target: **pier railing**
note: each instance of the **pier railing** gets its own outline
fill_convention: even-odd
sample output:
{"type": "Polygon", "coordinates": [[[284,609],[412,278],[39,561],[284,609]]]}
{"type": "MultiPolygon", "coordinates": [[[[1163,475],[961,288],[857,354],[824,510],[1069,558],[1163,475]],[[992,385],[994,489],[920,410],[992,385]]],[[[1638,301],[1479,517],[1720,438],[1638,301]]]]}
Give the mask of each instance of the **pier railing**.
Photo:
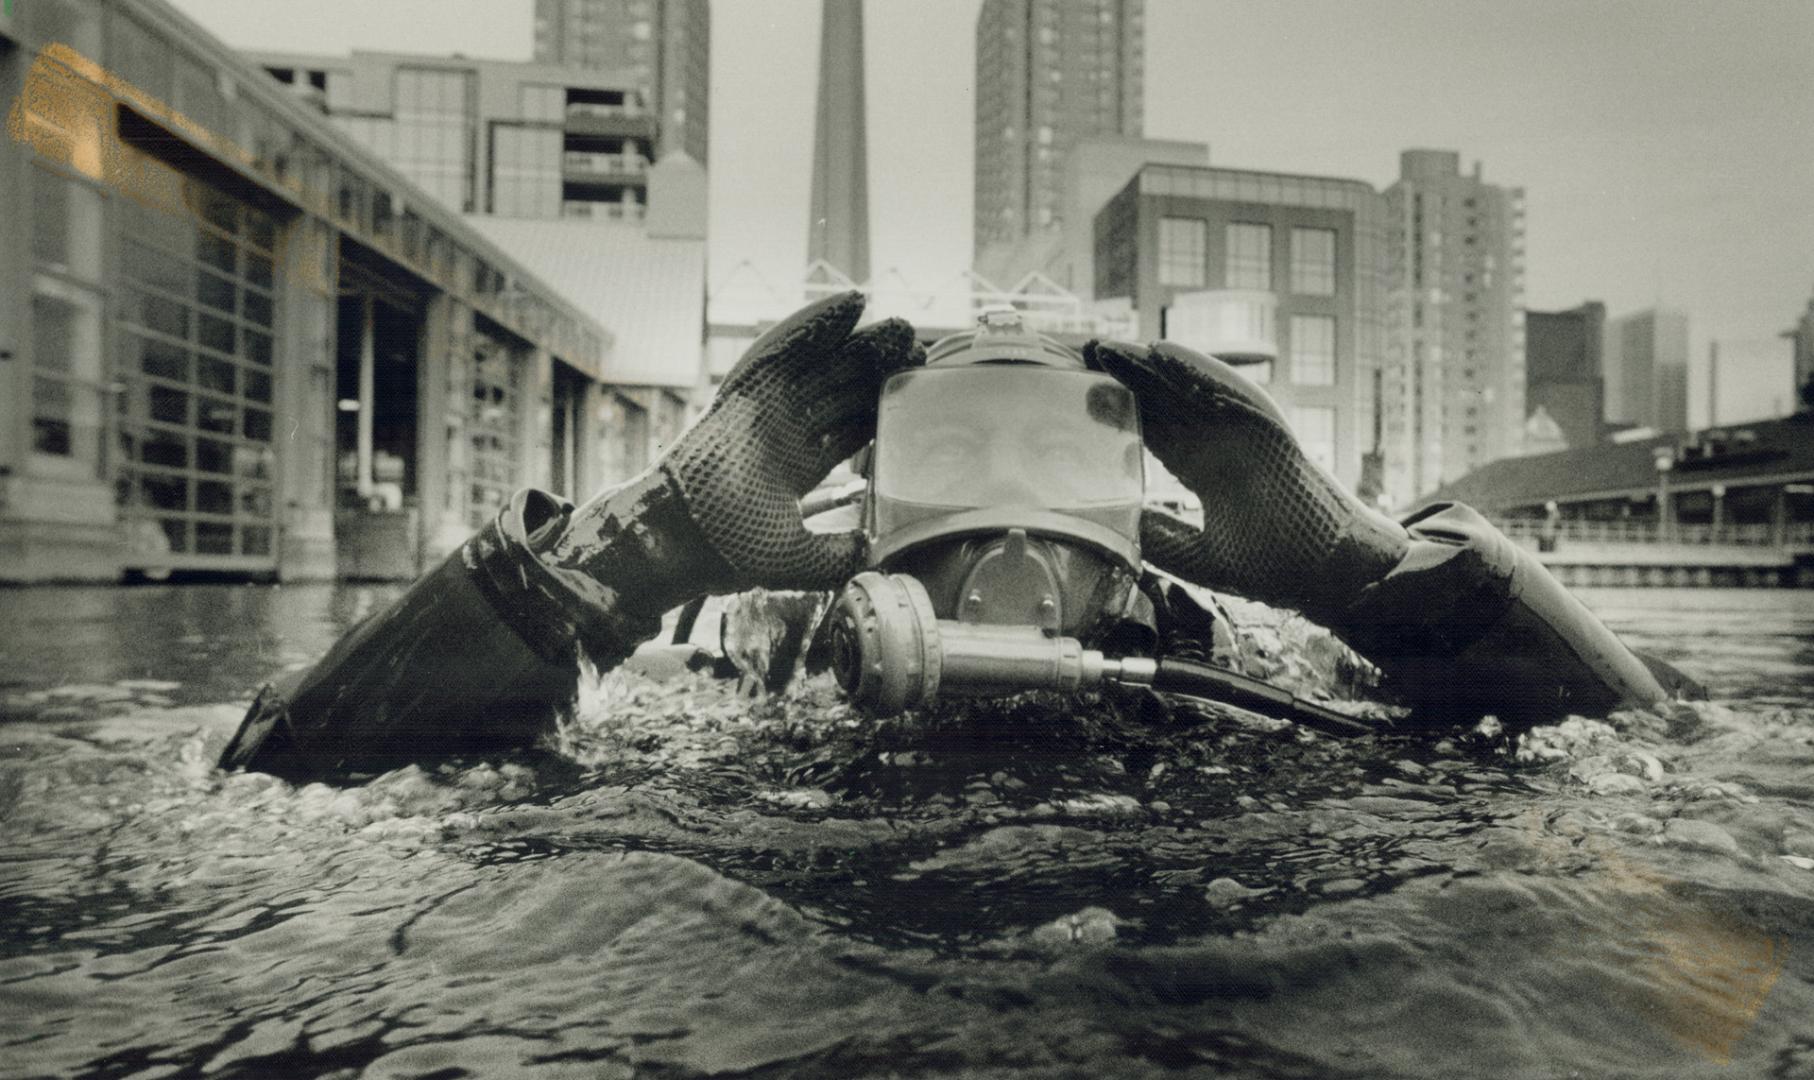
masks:
{"type": "Polygon", "coordinates": [[[1535,541],[1550,536],[1561,542],[1633,544],[1724,545],[1752,547],[1814,547],[1814,522],[1719,524],[1662,523],[1641,521],[1607,521],[1565,520],[1551,524],[1539,519],[1506,519],[1495,522],[1505,534],[1514,539],[1535,541]]]}

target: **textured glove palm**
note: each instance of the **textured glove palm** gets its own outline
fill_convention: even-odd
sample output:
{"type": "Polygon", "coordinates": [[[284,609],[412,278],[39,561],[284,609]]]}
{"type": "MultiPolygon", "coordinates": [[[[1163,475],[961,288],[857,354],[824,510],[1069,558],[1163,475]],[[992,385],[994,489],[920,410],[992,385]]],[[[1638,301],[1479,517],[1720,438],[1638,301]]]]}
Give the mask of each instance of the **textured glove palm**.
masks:
{"type": "Polygon", "coordinates": [[[798,502],[836,466],[873,438],[879,387],[889,375],[925,360],[909,324],[895,318],[855,331],[865,303],[861,293],[849,292],[820,301],[789,317],[760,338],[725,378],[710,409],[640,478],[577,509],[559,536],[540,548],[543,561],[558,570],[575,571],[611,592],[614,603],[643,614],[658,613],[697,594],[733,592],[751,588],[835,589],[861,568],[866,554],[860,533],[818,534],[805,529],[798,502]]]}
{"type": "Polygon", "coordinates": [[[1143,523],[1143,551],[1155,565],[1194,583],[1302,609],[1314,618],[1324,618],[1394,566],[1409,547],[1406,530],[1364,506],[1306,456],[1272,400],[1225,363],[1167,342],[1147,348],[1112,342],[1094,342],[1085,350],[1090,360],[1130,387],[1139,401],[1145,443],[1173,474],[1202,500],[1205,523],[1201,531],[1153,514],[1143,523]]]}

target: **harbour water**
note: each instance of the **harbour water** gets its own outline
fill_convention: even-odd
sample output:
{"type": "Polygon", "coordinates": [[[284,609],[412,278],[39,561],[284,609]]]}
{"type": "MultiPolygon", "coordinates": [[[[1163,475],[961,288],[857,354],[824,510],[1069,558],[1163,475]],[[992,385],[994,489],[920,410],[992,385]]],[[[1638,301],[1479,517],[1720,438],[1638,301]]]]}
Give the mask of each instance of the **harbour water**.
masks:
{"type": "Polygon", "coordinates": [[[1620,633],[1708,683],[1713,701],[1547,727],[1515,740],[1484,730],[1339,742],[1218,712],[1171,716],[1040,701],[877,724],[849,714],[822,681],[754,702],[702,677],[660,684],[616,672],[590,684],[558,740],[533,754],[397,771],[345,789],[215,771],[211,764],[259,681],[317,656],[343,627],[395,593],[388,588],[162,586],[8,591],[0,646],[0,1075],[21,1077],[994,1076],[1814,1077],[1814,593],[1785,590],[1606,590],[1582,594],[1620,633]]]}

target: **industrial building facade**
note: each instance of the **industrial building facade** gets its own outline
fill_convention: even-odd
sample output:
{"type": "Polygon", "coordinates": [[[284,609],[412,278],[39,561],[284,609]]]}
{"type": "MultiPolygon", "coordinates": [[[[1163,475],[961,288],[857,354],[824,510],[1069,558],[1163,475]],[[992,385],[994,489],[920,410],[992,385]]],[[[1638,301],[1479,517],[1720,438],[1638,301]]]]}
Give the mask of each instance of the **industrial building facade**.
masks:
{"type": "Polygon", "coordinates": [[[0,16],[0,96],[10,103],[0,164],[0,412],[0,574],[9,580],[114,579],[127,572],[213,571],[289,578],[409,576],[456,545],[526,483],[583,493],[597,484],[597,380],[611,337],[458,216],[162,0],[45,0],[0,16]]]}
{"type": "Polygon", "coordinates": [[[1096,215],[1095,297],[1128,299],[1137,317],[1140,337],[1170,339],[1237,364],[1279,403],[1309,455],[1352,489],[1362,485],[1365,457],[1376,448],[1375,375],[1381,362],[1384,303],[1382,206],[1379,195],[1362,181],[1203,167],[1148,165],[1096,215]]]}

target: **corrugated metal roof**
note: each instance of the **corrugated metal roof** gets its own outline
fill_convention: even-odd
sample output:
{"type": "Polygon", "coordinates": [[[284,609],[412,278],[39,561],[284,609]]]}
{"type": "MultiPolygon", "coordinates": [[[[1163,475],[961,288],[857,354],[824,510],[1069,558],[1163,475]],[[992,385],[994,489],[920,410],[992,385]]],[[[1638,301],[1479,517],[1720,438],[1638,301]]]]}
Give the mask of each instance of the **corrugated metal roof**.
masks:
{"type": "Polygon", "coordinates": [[[1454,500],[1491,512],[1555,499],[1653,490],[1658,484],[1657,451],[1668,448],[1674,461],[1670,483],[1676,490],[1786,477],[1814,477],[1814,414],[1781,419],[1733,425],[1699,432],[1696,436],[1667,435],[1621,444],[1609,444],[1492,462],[1433,493],[1425,501],[1454,500]]]}
{"type": "Polygon", "coordinates": [[[603,381],[621,384],[690,388],[698,383],[703,362],[706,248],[702,239],[651,238],[635,223],[501,218],[472,215],[467,221],[610,331],[614,339],[603,364],[603,381]]]}

